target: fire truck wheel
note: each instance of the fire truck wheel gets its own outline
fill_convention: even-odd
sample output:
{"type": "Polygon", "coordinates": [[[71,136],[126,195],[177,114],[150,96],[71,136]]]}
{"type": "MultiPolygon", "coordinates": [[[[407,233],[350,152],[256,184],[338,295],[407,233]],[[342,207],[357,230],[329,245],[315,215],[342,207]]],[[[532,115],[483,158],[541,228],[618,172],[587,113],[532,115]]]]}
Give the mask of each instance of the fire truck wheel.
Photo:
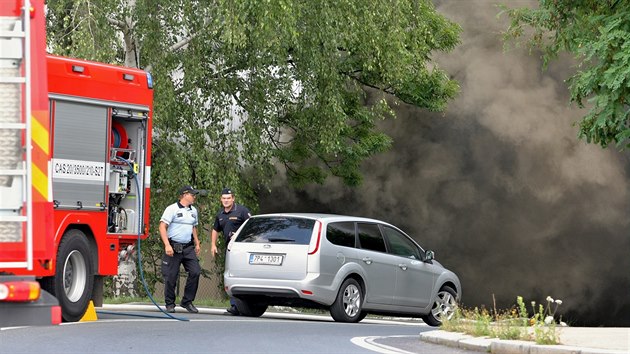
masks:
{"type": "Polygon", "coordinates": [[[86,235],[81,231],[76,229],[66,230],[58,249],[55,277],[45,278],[43,284],[45,289],[55,295],[59,302],[62,309],[62,316],[64,321],[69,322],[76,322],[82,318],[89,304],[92,294],[94,280],[92,266],[90,260],[90,248],[86,235]]]}

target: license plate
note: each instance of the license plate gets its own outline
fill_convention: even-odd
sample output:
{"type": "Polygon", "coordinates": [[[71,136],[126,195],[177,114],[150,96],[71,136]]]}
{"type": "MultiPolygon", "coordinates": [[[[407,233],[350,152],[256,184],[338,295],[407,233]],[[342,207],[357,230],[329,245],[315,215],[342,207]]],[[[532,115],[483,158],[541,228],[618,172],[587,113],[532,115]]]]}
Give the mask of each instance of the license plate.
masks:
{"type": "Polygon", "coordinates": [[[284,255],[259,254],[250,254],[249,259],[249,264],[266,265],[281,265],[283,261],[284,255]]]}

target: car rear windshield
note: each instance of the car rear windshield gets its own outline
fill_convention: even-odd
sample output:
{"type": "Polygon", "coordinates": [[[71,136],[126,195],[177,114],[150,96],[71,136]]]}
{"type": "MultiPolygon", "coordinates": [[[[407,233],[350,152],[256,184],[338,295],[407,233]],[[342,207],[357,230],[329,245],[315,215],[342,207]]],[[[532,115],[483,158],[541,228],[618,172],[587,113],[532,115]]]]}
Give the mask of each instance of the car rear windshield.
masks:
{"type": "Polygon", "coordinates": [[[270,243],[278,243],[297,244],[304,245],[309,244],[313,230],[315,220],[309,219],[290,217],[266,217],[262,218],[250,218],[243,227],[235,242],[270,243]]]}

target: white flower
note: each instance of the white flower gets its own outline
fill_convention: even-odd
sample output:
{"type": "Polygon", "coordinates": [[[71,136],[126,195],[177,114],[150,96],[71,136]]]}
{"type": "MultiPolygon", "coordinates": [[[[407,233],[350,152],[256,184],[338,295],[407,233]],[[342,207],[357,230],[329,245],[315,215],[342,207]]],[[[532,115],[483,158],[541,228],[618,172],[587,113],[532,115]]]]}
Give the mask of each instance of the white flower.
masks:
{"type": "Polygon", "coordinates": [[[547,296],[546,301],[550,302],[554,302],[554,299],[549,296],[547,296]]]}
{"type": "Polygon", "coordinates": [[[567,326],[566,322],[561,321],[560,324],[560,326],[565,327],[567,326]]]}
{"type": "Polygon", "coordinates": [[[561,305],[562,304],[562,300],[558,299],[556,301],[555,299],[555,303],[558,305],[561,305]]]}
{"type": "Polygon", "coordinates": [[[554,322],[554,317],[552,316],[547,316],[544,321],[545,324],[548,325],[549,325],[554,322]]]}

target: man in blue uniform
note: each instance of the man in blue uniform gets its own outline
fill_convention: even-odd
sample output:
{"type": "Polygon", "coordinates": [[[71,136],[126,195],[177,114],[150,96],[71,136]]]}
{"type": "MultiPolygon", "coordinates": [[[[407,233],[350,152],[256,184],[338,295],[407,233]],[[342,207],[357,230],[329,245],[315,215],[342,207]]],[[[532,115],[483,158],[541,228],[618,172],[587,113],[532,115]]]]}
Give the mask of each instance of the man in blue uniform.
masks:
{"type": "Polygon", "coordinates": [[[188,275],[183,296],[180,305],[190,313],[197,313],[198,309],[193,304],[197,290],[201,268],[197,257],[200,252],[200,244],[197,234],[198,216],[197,209],[192,205],[199,191],[188,185],[181,188],[179,192],[179,200],[166,208],[160,220],[159,228],[161,239],[164,244],[165,252],[162,261],[161,269],[164,279],[164,291],[166,311],[171,313],[175,312],[175,289],[180,269],[182,263],[188,275]]]}
{"type": "MultiPolygon", "coordinates": [[[[212,245],[211,246],[211,252],[214,257],[218,253],[217,244],[218,233],[223,232],[226,246],[234,234],[239,228],[251,215],[250,211],[245,207],[235,203],[234,194],[230,188],[223,188],[221,195],[221,199],[222,207],[217,214],[215,220],[211,236],[212,245]]],[[[230,298],[231,307],[227,309],[228,313],[237,316],[239,313],[236,307],[234,299],[230,298]]]]}

